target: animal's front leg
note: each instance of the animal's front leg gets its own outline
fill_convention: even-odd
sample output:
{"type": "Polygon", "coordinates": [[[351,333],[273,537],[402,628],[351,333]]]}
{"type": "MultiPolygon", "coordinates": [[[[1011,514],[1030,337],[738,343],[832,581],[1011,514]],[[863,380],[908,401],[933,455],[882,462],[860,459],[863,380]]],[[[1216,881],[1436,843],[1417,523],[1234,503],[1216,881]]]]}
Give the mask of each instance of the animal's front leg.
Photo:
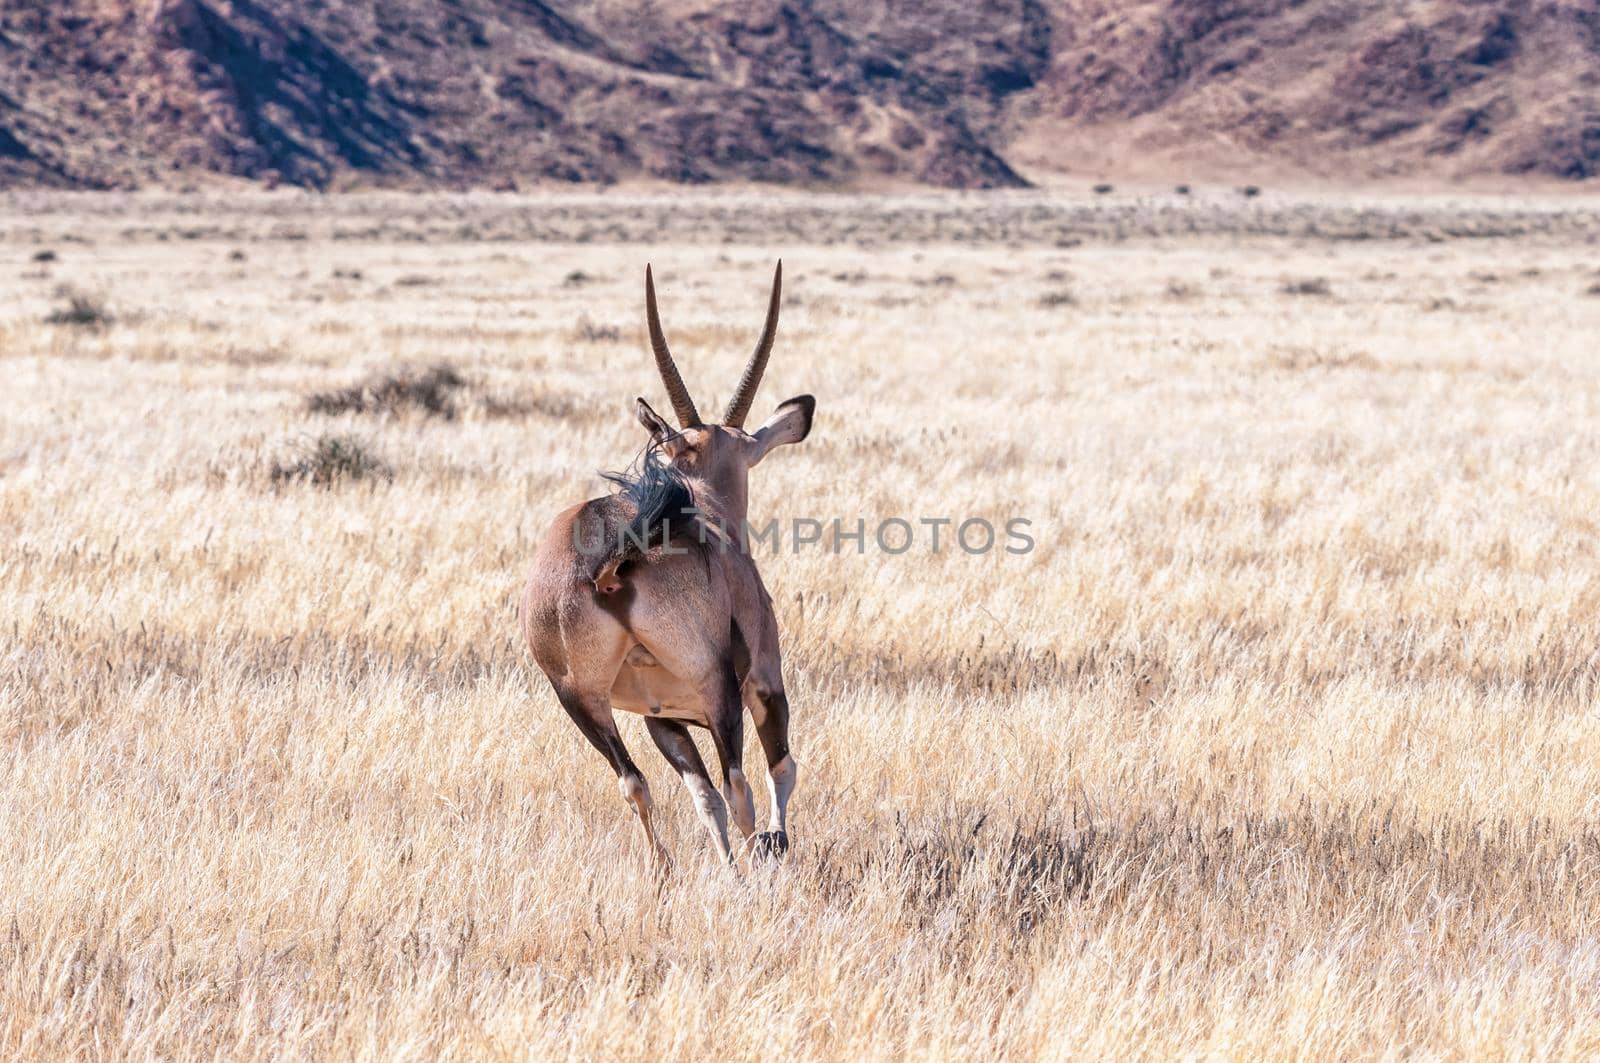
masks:
{"type": "Polygon", "coordinates": [[[757,851],[769,855],[782,855],[789,847],[786,813],[788,802],[797,780],[797,769],[788,744],[789,705],[781,684],[774,689],[765,689],[750,683],[746,691],[768,766],[770,809],[770,829],[757,838],[757,851]]]}

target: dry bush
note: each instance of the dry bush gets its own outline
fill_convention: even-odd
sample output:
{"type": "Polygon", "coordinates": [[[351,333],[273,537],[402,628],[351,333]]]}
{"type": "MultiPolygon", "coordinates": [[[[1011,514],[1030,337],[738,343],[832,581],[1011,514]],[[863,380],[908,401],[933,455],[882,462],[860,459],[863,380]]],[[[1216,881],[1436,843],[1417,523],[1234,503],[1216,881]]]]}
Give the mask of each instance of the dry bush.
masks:
{"type": "Polygon", "coordinates": [[[1275,345],[1269,352],[1267,363],[1272,368],[1295,370],[1318,369],[1344,369],[1375,370],[1380,368],[1380,363],[1368,352],[1361,350],[1348,350],[1302,345],[1275,345]]]}
{"type": "Polygon", "coordinates": [[[532,413],[549,417],[568,416],[576,412],[569,398],[539,393],[531,394],[492,389],[482,381],[471,380],[450,364],[442,361],[426,368],[402,367],[373,374],[363,381],[346,387],[315,392],[306,398],[306,408],[309,413],[335,416],[349,414],[389,417],[411,414],[448,421],[469,413],[490,419],[520,418],[532,413]]]}
{"type": "Polygon", "coordinates": [[[366,480],[393,480],[393,470],[362,441],[349,436],[323,434],[294,444],[288,457],[276,460],[269,467],[269,477],[274,484],[307,483],[328,488],[342,483],[366,480]]]}
{"type": "Polygon", "coordinates": [[[616,343],[622,340],[622,330],[617,326],[605,324],[597,324],[586,315],[581,317],[570,335],[575,341],[587,344],[616,343]]]}
{"type": "Polygon", "coordinates": [[[44,319],[47,324],[98,330],[112,324],[115,319],[103,296],[64,285],[56,291],[57,297],[66,300],[66,305],[51,311],[44,319]]]}
{"type": "Polygon", "coordinates": [[[1309,277],[1285,281],[1279,289],[1283,294],[1303,296],[1328,297],[1332,295],[1332,289],[1328,280],[1323,277],[1309,277]]]}
{"type": "Polygon", "coordinates": [[[307,412],[330,415],[353,414],[394,416],[414,411],[422,415],[450,419],[457,416],[459,393],[469,385],[467,379],[449,363],[439,363],[425,369],[403,368],[373,375],[363,382],[343,388],[312,393],[306,400],[307,412]]]}

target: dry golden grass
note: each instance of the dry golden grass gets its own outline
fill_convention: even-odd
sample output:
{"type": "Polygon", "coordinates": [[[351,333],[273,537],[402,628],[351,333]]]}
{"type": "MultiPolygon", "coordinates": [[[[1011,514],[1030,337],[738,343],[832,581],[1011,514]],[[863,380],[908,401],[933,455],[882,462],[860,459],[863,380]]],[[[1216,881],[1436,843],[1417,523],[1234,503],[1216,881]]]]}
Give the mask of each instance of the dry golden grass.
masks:
{"type": "MultiPolygon", "coordinates": [[[[130,199],[33,201],[2,219],[0,365],[0,1054],[694,1057],[1591,1056],[1600,1051],[1600,853],[1599,302],[1587,218],[1547,203],[1545,230],[1469,242],[1383,229],[1364,242],[1142,228],[1064,248],[1059,217],[1036,243],[903,240],[892,204],[833,198],[767,241],[725,199],[681,200],[670,239],[652,243],[626,195],[608,196],[617,224],[578,243],[423,235],[428,202],[276,200],[256,209],[130,199]],[[1039,548],[1027,557],[803,552],[764,564],[783,627],[801,773],[788,863],[736,874],[715,865],[687,799],[631,716],[621,726],[652,785],[677,873],[661,888],[608,770],[565,718],[515,639],[513,604],[533,544],[556,509],[601,490],[595,470],[623,465],[643,441],[627,403],[660,392],[642,342],[641,267],[655,261],[669,334],[703,406],[725,398],[758,327],[771,257],[783,253],[791,297],[757,416],[797,391],[819,396],[817,431],[754,472],[753,516],[1031,518],[1039,548]],[[311,397],[446,363],[465,380],[434,413],[404,399],[312,412],[311,397]],[[292,472],[321,445],[373,458],[361,480],[292,472]],[[65,283],[105,313],[46,325],[65,283]]],[[[536,200],[505,218],[564,218],[561,200],[536,200]]]]}

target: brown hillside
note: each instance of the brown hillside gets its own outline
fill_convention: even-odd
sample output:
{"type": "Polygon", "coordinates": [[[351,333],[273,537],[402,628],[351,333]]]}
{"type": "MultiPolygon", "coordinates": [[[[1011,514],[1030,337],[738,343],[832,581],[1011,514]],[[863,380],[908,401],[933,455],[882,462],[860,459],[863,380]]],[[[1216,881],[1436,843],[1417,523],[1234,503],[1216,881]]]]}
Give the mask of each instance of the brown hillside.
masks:
{"type": "Polygon", "coordinates": [[[1160,2],[1073,4],[1074,18],[1059,20],[1049,72],[1023,105],[1028,126],[1007,157],[1029,158],[1037,164],[1171,172],[1171,164],[1199,165],[1203,171],[1240,174],[1261,166],[1323,176],[1377,177],[1419,174],[1447,177],[1527,174],[1576,180],[1600,173],[1600,8],[1592,3],[1489,0],[1396,3],[1386,0],[1291,3],[1280,0],[1164,0],[1160,2]]]}
{"type": "Polygon", "coordinates": [[[370,5],[344,0],[58,0],[50,5],[0,11],[0,182],[88,187],[191,183],[212,174],[301,185],[510,186],[538,181],[743,180],[805,184],[916,183],[947,187],[1003,187],[1052,173],[1245,175],[1263,170],[1311,175],[1463,177],[1512,174],[1584,179],[1600,170],[1600,15],[1592,3],[1210,0],[975,0],[969,3],[676,0],[641,5],[604,0],[558,5],[529,0],[406,0],[370,5]]]}

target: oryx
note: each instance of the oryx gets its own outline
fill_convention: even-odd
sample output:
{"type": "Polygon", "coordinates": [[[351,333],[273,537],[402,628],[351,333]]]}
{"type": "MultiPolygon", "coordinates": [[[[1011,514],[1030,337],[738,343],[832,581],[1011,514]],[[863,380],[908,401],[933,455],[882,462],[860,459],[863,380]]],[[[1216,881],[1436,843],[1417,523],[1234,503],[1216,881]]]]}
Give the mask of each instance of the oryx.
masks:
{"type": "Polygon", "coordinates": [[[773,345],[779,316],[782,264],[776,268],[764,329],[720,423],[703,422],[670,354],[659,318],[651,269],[645,271],[646,318],[654,359],[681,428],[675,430],[640,397],[634,412],[649,434],[642,475],[611,477],[623,490],[567,509],[556,518],[537,551],[522,601],[521,624],[528,645],[566,712],[616,772],[623,798],[633,806],[659,859],[668,860],[652,828],[650,790],[619,737],[613,708],[642,715],[654,743],[683,780],[723,859],[732,860],[727,831],[728,806],[741,833],[759,851],[778,855],[787,850],[786,806],[796,781],[775,614],[747,542],[747,473],[775,447],[807,438],[816,402],[810,394],[787,400],[753,433],[743,427],[773,345]],[[744,706],[749,708],[767,760],[771,801],[770,831],[755,836],[753,796],[741,766],[744,706]],[[688,728],[706,728],[721,762],[724,800],[713,785],[688,728]]]}

